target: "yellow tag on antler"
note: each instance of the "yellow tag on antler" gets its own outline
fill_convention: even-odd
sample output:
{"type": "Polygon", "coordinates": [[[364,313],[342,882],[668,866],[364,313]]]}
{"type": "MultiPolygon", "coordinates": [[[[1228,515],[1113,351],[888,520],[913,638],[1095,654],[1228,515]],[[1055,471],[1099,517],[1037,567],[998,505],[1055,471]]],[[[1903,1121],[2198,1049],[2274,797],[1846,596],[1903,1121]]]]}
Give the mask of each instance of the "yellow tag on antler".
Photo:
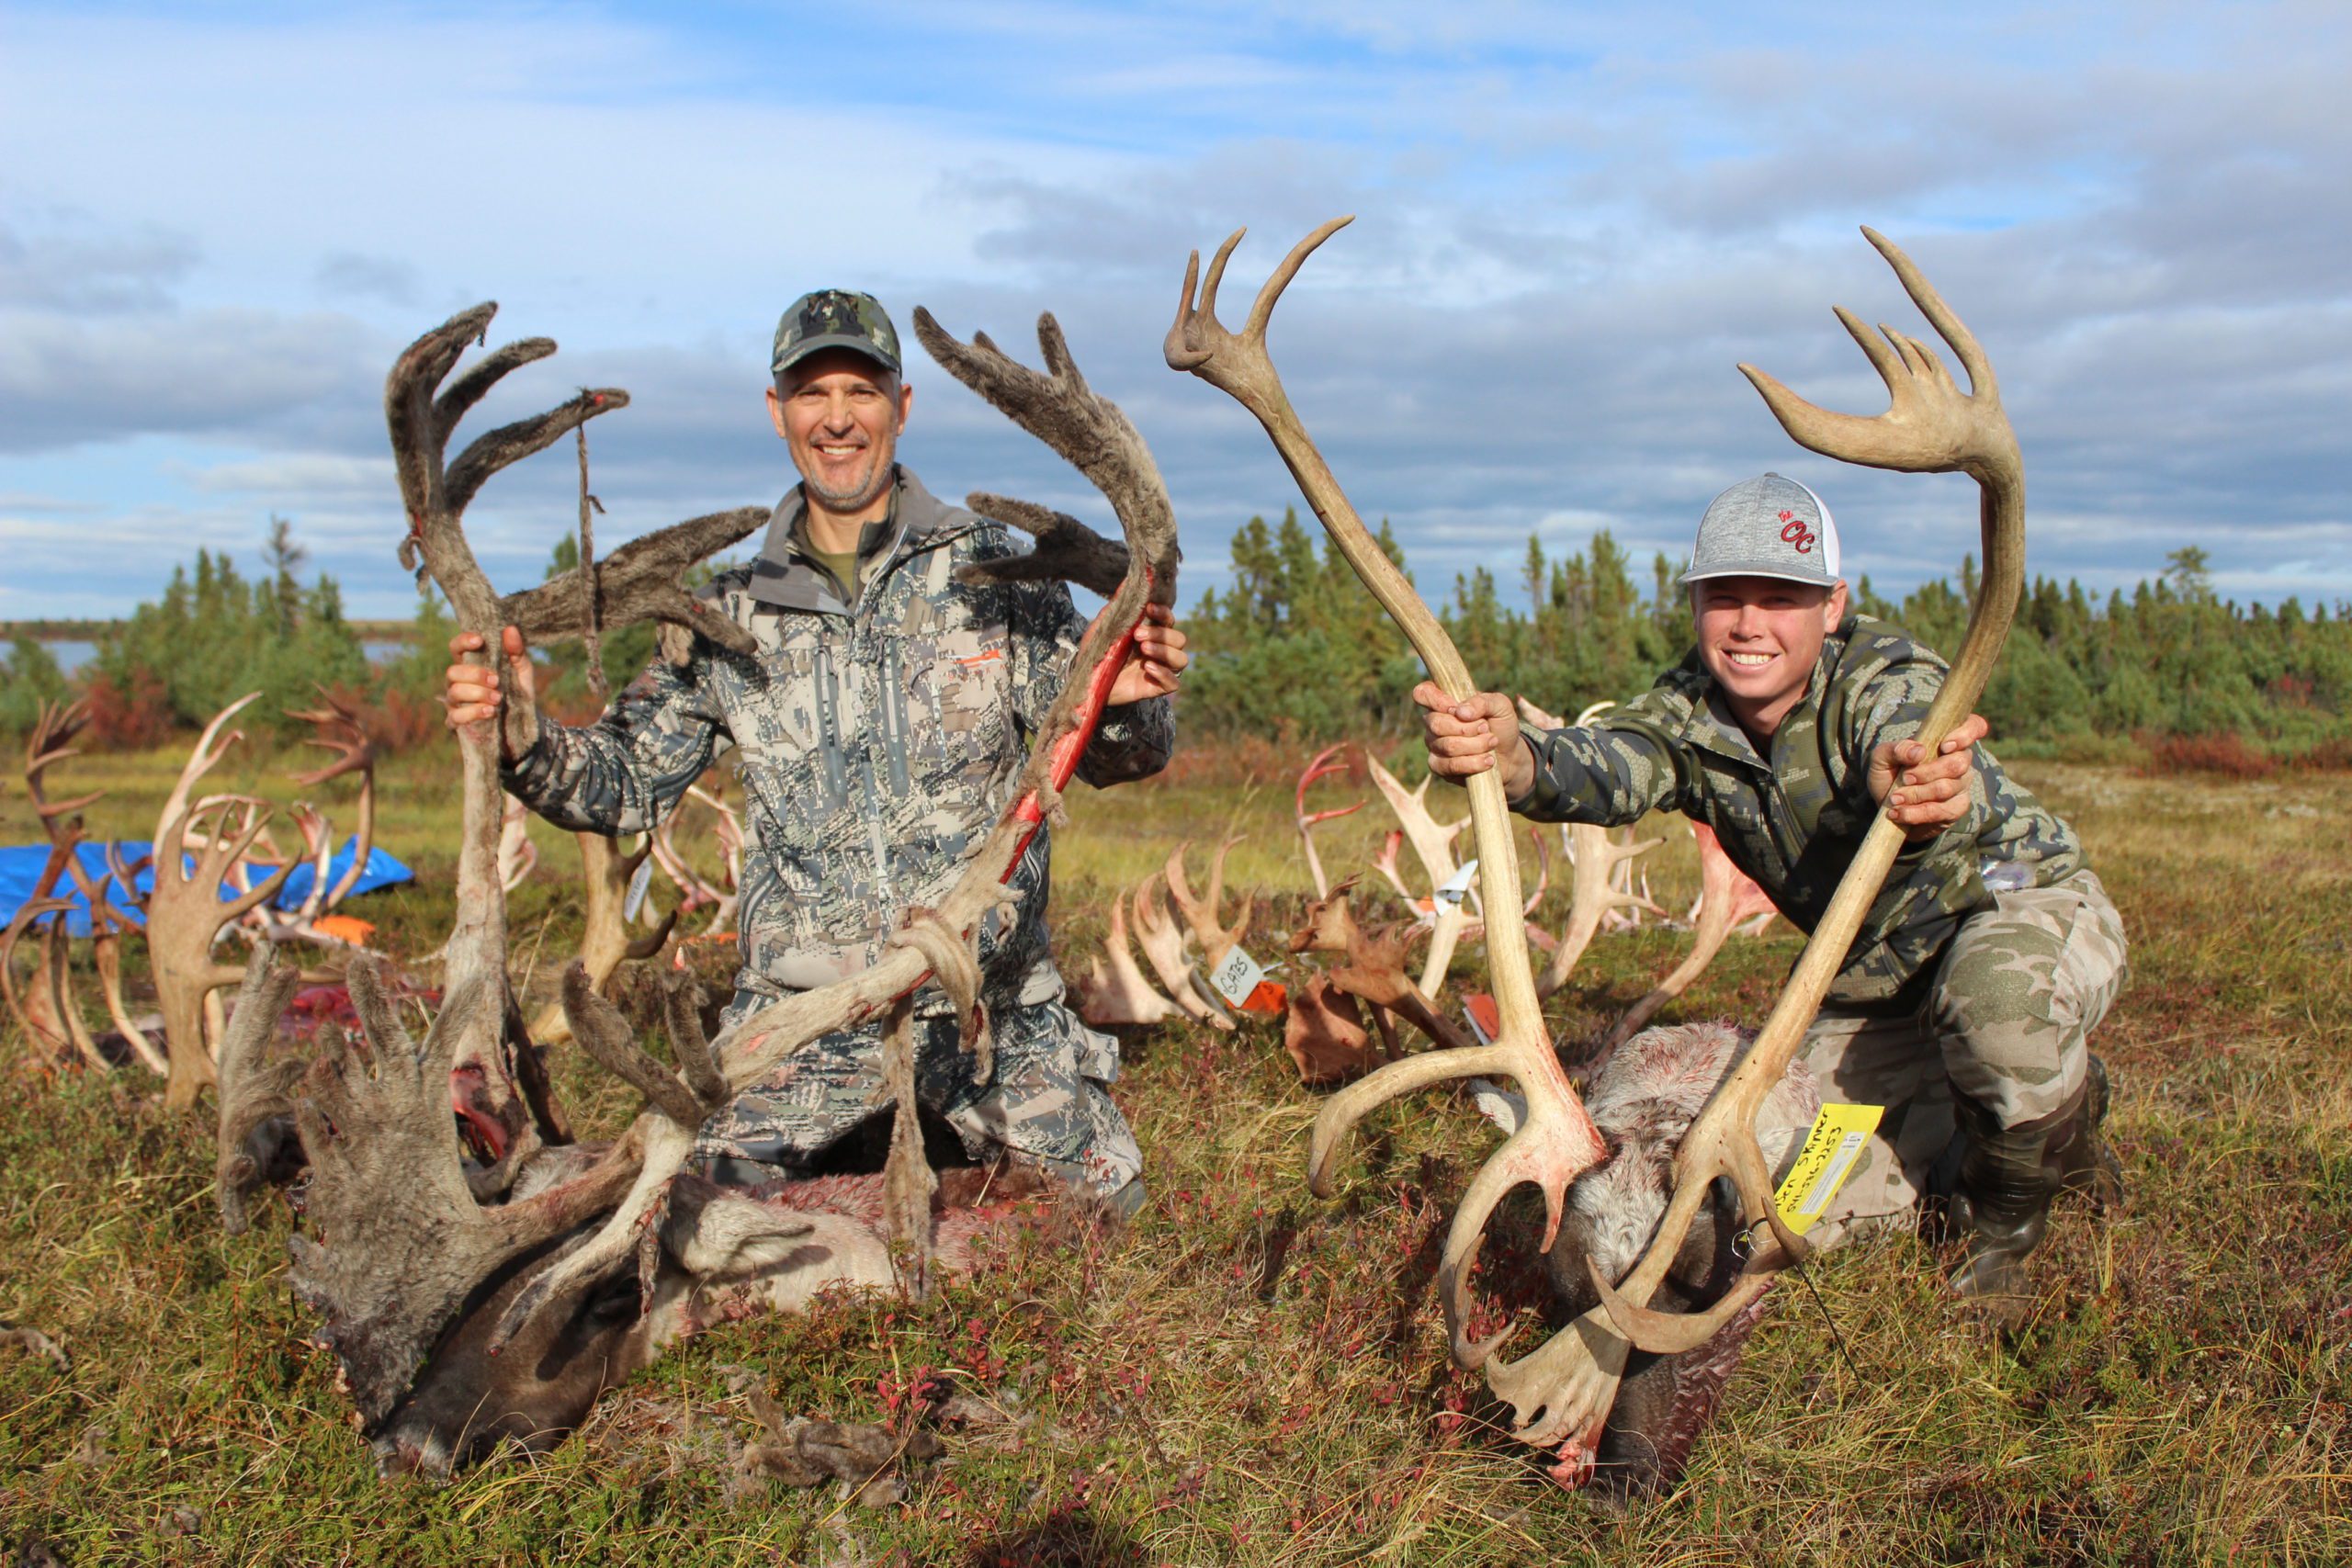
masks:
{"type": "Polygon", "coordinates": [[[1815,1223],[1854,1168],[1884,1113],[1882,1106],[1825,1103],[1820,1110],[1791,1172],[1775,1192],[1775,1208],[1790,1229],[1802,1235],[1815,1223]]]}

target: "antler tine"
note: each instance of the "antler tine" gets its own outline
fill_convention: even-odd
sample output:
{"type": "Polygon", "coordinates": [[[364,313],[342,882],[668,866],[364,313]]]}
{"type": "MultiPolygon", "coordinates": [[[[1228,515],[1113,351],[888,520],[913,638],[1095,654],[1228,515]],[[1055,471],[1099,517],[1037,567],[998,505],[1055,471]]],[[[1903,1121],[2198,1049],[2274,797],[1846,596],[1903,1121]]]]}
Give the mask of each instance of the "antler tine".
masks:
{"type": "Polygon", "coordinates": [[[1353,221],[1352,214],[1329,220],[1297,243],[1260,288],[1243,333],[1244,337],[1262,340],[1276,302],[1311,254],[1338,231],[1353,221]]]}
{"type": "MultiPolygon", "coordinates": [[[[925,308],[917,307],[913,319],[917,339],[944,368],[1078,468],[1110,502],[1133,548],[1139,538],[1146,554],[1157,558],[1172,550],[1175,533],[1174,513],[1150,450],[1117,405],[1091,390],[1070,354],[1064,333],[1050,312],[1040,315],[1036,332],[1048,371],[1041,374],[1007,356],[982,333],[967,345],[947,333],[925,308]]],[[[1150,582],[1152,598],[1164,604],[1173,592],[1172,572],[1150,582]]]]}
{"type": "MultiPolygon", "coordinates": [[[[1806,1255],[1807,1246],[1781,1219],[1771,1201],[1770,1176],[1752,1124],[1758,1105],[1787,1066],[1903,842],[1902,829],[1882,812],[1863,840],[1764,1026],[1725,1083],[1689,1131],[1677,1156],[1675,1193],[1647,1253],[1596,1311],[1633,1345],[1670,1348],[1706,1332],[1758,1292],[1771,1271],[1806,1255]],[[1650,1311],[1646,1306],[1717,1176],[1732,1178],[1746,1222],[1770,1227],[1772,1245],[1760,1248],[1729,1294],[1711,1312],[1686,1317],[1650,1311]]],[[[1917,738],[1931,750],[1979,698],[2007,628],[2022,582],[2025,489],[2021,459],[1983,352],[1905,255],[1880,236],[1865,231],[1932,323],[1961,355],[1977,390],[1965,396],[1928,361],[1865,347],[1890,384],[1891,409],[1874,421],[1826,414],[1750,367],[1743,367],[1793,438],[1834,457],[1906,471],[1967,471],[1980,482],[1985,573],[1962,649],[1917,738]]],[[[1577,1373],[1588,1389],[1600,1385],[1581,1367],[1577,1373]]]]}
{"type": "Polygon", "coordinates": [[[220,733],[229,720],[262,696],[261,691],[251,692],[220,710],[206,726],[162,809],[152,840],[159,843],[165,836],[167,828],[186,806],[195,784],[224,758],[230,748],[245,739],[242,730],[232,730],[223,738],[220,733]]]}
{"type": "Polygon", "coordinates": [[[23,773],[28,793],[47,833],[54,840],[58,830],[51,824],[105,797],[103,790],[62,801],[48,801],[42,794],[43,775],[48,767],[81,753],[72,741],[89,720],[88,700],[85,698],[71,704],[41,703],[35,725],[28,739],[23,773]]]}
{"type": "MultiPolygon", "coordinates": [[[[439,393],[433,405],[433,425],[438,442],[444,446],[466,412],[478,403],[503,377],[521,367],[555,355],[559,346],[552,338],[534,337],[511,342],[492,350],[439,393]]],[[[435,382],[447,373],[446,364],[435,382]]],[[[457,345],[461,355],[463,347],[462,338],[457,345]]],[[[486,314],[481,321],[485,330],[488,319],[486,314]]]]}
{"type": "Polygon", "coordinates": [[[443,479],[443,503],[452,513],[462,513],[485,483],[498,472],[546,448],[590,419],[629,406],[628,393],[618,388],[587,389],[551,409],[490,431],[475,438],[447,468],[443,479]]]}
{"type": "Polygon", "coordinates": [[[1309,813],[1305,800],[1311,785],[1325,777],[1348,772],[1345,762],[1333,761],[1347,750],[1347,741],[1329,746],[1315,755],[1301,773],[1295,793],[1295,815],[1313,885],[1319,898],[1329,896],[1327,875],[1313,840],[1312,829],[1323,822],[1349,816],[1362,809],[1366,802],[1361,799],[1346,807],[1327,808],[1309,813]]]}
{"type": "Polygon", "coordinates": [[[1011,523],[1035,536],[1036,543],[1029,553],[967,564],[956,570],[957,581],[967,582],[1065,581],[1080,584],[1106,598],[1115,592],[1125,574],[1128,551],[1123,542],[1107,538],[1071,515],[1031,502],[993,493],[975,491],[967,495],[967,506],[978,515],[1011,523]]]}
{"type": "MultiPolygon", "coordinates": [[[[387,378],[385,404],[398,479],[413,525],[432,505],[435,487],[440,478],[449,430],[437,419],[435,394],[469,345],[484,341],[488,325],[499,309],[495,302],[485,302],[460,312],[420,336],[399,356],[387,378]]],[[[548,340],[526,340],[499,353],[533,347],[548,340]]],[[[489,389],[485,381],[473,395],[489,389]]]]}
{"type": "Polygon", "coordinates": [[[697,1130],[711,1109],[669,1068],[662,1066],[639,1047],[627,1020],[615,1006],[601,996],[584,964],[575,959],[566,965],[561,977],[562,1004],[573,1038],[597,1064],[639,1091],[654,1109],[691,1133],[697,1130]]]}
{"type": "MultiPolygon", "coordinates": [[[[1549,1232],[1555,1232],[1570,1182],[1604,1156],[1600,1137],[1566,1079],[1544,1024],[1528,953],[1512,831],[1500,783],[1491,771],[1467,781],[1487,933],[1487,953],[1502,1029],[1493,1046],[1435,1053],[1387,1066],[1327,1102],[1317,1122],[1310,1151],[1310,1182],[1328,1191],[1329,1159],[1339,1142],[1366,1111],[1392,1095],[1450,1077],[1502,1072],[1517,1081],[1528,1102],[1526,1120],[1484,1168],[1458,1207],[1441,1269],[1455,1359],[1467,1368],[1485,1362],[1496,1345],[1466,1338],[1468,1272],[1485,1222],[1503,1192],[1526,1180],[1544,1192],[1549,1232]]],[[[1374,540],[1290,405],[1262,343],[1275,291],[1262,294],[1247,338],[1237,342],[1193,310],[1182,309],[1165,346],[1170,367],[1193,372],[1234,396],[1259,419],[1339,549],[1374,597],[1402,628],[1440,687],[1460,700],[1476,689],[1463,660],[1441,624],[1374,540]]],[[[1303,257],[1340,225],[1334,222],[1310,235],[1274,275],[1284,285],[1303,257]]]]}
{"type": "Polygon", "coordinates": [[[1246,900],[1238,920],[1230,929],[1222,926],[1220,911],[1226,860],[1231,849],[1248,836],[1242,833],[1224,841],[1216,852],[1205,898],[1196,898],[1190,890],[1183,858],[1191,840],[1182,841],[1168,858],[1164,869],[1169,892],[1203,949],[1202,964],[1204,969],[1214,970],[1247,931],[1253,914],[1254,903],[1246,900]]]}
{"type": "Polygon", "coordinates": [[[702,987],[691,973],[673,970],[662,977],[661,987],[672,1048],[681,1076],[703,1104],[714,1107],[724,1105],[729,1096],[727,1079],[701,1024],[702,987]]]}

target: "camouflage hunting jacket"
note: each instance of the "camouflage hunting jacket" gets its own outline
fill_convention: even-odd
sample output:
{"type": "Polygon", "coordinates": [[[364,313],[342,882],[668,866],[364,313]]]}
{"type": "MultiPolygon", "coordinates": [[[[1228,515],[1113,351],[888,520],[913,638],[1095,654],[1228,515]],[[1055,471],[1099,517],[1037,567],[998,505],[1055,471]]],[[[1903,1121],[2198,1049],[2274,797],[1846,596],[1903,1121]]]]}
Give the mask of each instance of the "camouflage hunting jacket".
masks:
{"type": "MultiPolygon", "coordinates": [[[[1638,698],[1587,727],[1547,731],[1521,725],[1537,763],[1534,782],[1511,808],[1535,819],[1620,825],[1655,809],[1673,809],[1713,828],[1732,862],[1760,885],[1792,924],[1813,931],[1878,812],[1866,783],[1869,760],[1876,746],[1916,735],[1941,686],[1948,665],[1892,625],[1853,614],[1826,641],[1806,694],[1772,735],[1769,757],[1761,756],[1722,703],[1696,649],[1638,698]]],[[[1975,750],[1968,814],[1930,842],[1905,845],[1865,918],[1828,997],[1847,1004],[1886,1000],[1934,962],[1967,915],[1992,903],[1989,890],[2052,885],[2086,863],[2077,838],[1979,745],[1975,750]]]]}
{"type": "MultiPolygon", "coordinates": [[[[1004,806],[1039,727],[1059,694],[1085,624],[1061,582],[973,586],[954,580],[956,568],[1019,553],[1004,526],[938,502],[901,467],[887,542],[863,561],[854,604],[842,603],[832,577],[804,557],[794,539],[804,504],[797,486],[776,508],[759,558],[716,578],[697,594],[753,635],[756,657],[734,655],[699,637],[683,668],[657,658],[592,726],[571,728],[542,721],[540,740],[504,772],[508,789],[558,827],[625,836],[656,826],[718,756],[732,749],[746,810],[740,894],[741,987],[769,998],[823,985],[871,966],[909,907],[940,903],[1004,806]]],[[[1010,882],[1022,896],[1012,919],[992,914],[982,928],[981,960],[991,1003],[1034,1005],[1063,994],[1046,940],[1050,829],[1040,829],[1010,882]]],[[[1098,787],[1147,776],[1165,766],[1174,742],[1170,703],[1162,697],[1107,710],[1077,773],[1098,787]]],[[[935,987],[918,1001],[919,1013],[947,1010],[935,987]]]]}

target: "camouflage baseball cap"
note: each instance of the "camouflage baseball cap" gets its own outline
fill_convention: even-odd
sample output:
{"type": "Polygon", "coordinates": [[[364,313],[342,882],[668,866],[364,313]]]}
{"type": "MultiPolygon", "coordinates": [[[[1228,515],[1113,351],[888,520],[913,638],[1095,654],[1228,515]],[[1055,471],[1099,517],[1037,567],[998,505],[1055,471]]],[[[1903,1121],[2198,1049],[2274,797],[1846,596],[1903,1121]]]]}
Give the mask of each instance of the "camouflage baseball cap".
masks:
{"type": "Polygon", "coordinates": [[[1679,581],[1686,584],[1717,576],[1759,576],[1829,587],[1838,581],[1840,556],[1838,535],[1828,509],[1804,484],[1770,472],[1726,489],[1711,502],[1700,525],[1690,565],[1679,581]]]}
{"type": "Polygon", "coordinates": [[[895,377],[902,372],[898,334],[882,305],[872,295],[831,288],[805,294],[782,314],[774,340],[771,374],[779,374],[809,355],[829,348],[846,348],[876,360],[895,377]]]}

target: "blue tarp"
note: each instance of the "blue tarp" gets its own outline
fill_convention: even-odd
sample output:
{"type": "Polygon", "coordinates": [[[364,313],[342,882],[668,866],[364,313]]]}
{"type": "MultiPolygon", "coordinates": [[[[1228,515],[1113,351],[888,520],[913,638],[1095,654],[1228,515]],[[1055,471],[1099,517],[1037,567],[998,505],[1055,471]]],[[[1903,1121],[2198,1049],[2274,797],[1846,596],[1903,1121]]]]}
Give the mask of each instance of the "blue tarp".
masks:
{"type": "MultiPolygon", "coordinates": [[[[0,847],[0,928],[4,928],[33,893],[51,853],[48,844],[0,847]]],[[[380,846],[372,846],[367,865],[351,889],[354,895],[414,880],[412,871],[380,846]]],[[[87,937],[91,932],[90,912],[69,871],[62,872],[51,896],[74,898],[75,907],[68,914],[68,931],[74,937],[87,937]]],[[[272,902],[279,909],[297,909],[312,885],[313,868],[307,861],[294,869],[272,902]]],[[[103,846],[86,841],[75,847],[85,875],[94,885],[109,872],[103,846]]],[[[329,863],[328,879],[330,887],[354,862],[356,838],[348,838],[329,863]]],[[[127,866],[148,857],[152,845],[143,841],[121,841],[117,853],[127,866]]],[[[142,892],[153,890],[153,867],[138,872],[138,886],[142,892]]],[[[235,889],[224,884],[220,893],[224,902],[237,896],[235,889]]],[[[126,911],[133,924],[142,923],[137,911],[126,911]]]]}

